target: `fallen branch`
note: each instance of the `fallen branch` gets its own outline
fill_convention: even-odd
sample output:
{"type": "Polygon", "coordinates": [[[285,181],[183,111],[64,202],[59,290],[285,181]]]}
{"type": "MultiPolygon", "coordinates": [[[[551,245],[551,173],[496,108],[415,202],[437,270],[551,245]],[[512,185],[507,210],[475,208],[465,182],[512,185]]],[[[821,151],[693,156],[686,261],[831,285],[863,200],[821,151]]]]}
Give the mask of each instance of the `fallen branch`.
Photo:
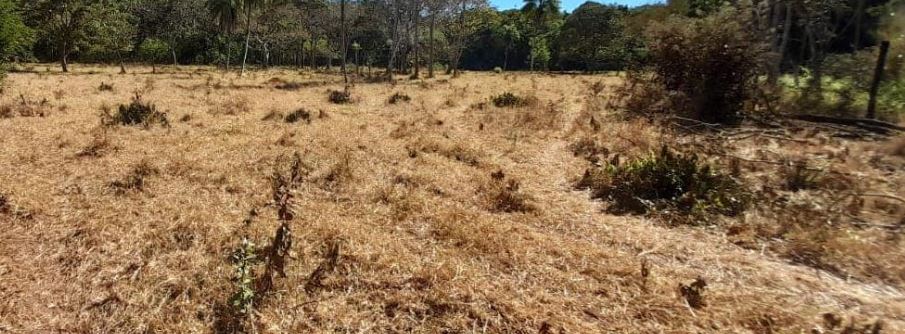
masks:
{"type": "Polygon", "coordinates": [[[905,127],[882,121],[870,119],[854,118],[846,118],[826,116],[804,114],[802,115],[792,115],[788,118],[804,121],[818,123],[827,123],[850,126],[857,127],[869,131],[882,134],[890,134],[893,130],[905,132],[905,127]]]}

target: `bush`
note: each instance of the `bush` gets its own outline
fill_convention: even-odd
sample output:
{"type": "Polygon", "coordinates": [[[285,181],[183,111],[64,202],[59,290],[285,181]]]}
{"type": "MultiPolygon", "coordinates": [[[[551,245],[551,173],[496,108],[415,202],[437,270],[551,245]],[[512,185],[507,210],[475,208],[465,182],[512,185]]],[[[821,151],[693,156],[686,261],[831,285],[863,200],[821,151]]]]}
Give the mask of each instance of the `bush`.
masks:
{"type": "Polygon", "coordinates": [[[153,104],[143,102],[140,95],[137,93],[129,105],[120,105],[116,113],[112,115],[107,107],[103,110],[102,123],[106,125],[129,125],[134,126],[141,125],[147,128],[156,123],[164,127],[169,127],[169,122],[165,113],[158,111],[153,104]]]}
{"type": "Polygon", "coordinates": [[[641,105],[664,107],[659,110],[632,110],[643,112],[660,112],[677,113],[707,122],[732,123],[739,121],[743,116],[743,104],[754,96],[766,49],[761,40],[741,17],[747,16],[737,10],[727,8],[715,14],[701,19],[673,17],[662,23],[653,23],[647,31],[649,42],[648,63],[652,70],[652,78],[640,88],[652,88],[644,86],[655,85],[654,89],[665,89],[668,93],[650,95],[638,94],[640,98],[655,99],[641,105]],[[672,100],[665,104],[658,100],[665,98],[672,100]]]}
{"type": "Polygon", "coordinates": [[[701,217],[707,214],[720,214],[728,216],[736,216],[746,209],[750,200],[748,193],[743,186],[727,175],[720,173],[709,165],[698,160],[696,155],[687,155],[673,152],[664,145],[660,152],[623,164],[616,158],[600,167],[593,167],[587,170],[578,184],[579,189],[591,189],[592,197],[612,201],[608,211],[615,213],[634,213],[641,214],[656,210],[666,213],[674,210],[682,214],[701,217]]]}
{"type": "Polygon", "coordinates": [[[505,92],[505,93],[492,97],[491,99],[494,105],[501,108],[506,107],[522,107],[526,106],[530,104],[530,99],[518,96],[510,92],[505,92]]]}
{"type": "Polygon", "coordinates": [[[400,102],[410,102],[411,98],[407,95],[402,93],[397,92],[389,98],[388,103],[391,104],[396,104],[400,102]]]}
{"type": "Polygon", "coordinates": [[[346,104],[351,103],[351,94],[348,90],[340,91],[334,90],[329,91],[329,101],[335,104],[346,104]]]}
{"type": "Polygon", "coordinates": [[[304,120],[307,124],[311,122],[311,115],[306,109],[300,108],[285,116],[284,121],[287,123],[295,123],[300,120],[304,120]]]}

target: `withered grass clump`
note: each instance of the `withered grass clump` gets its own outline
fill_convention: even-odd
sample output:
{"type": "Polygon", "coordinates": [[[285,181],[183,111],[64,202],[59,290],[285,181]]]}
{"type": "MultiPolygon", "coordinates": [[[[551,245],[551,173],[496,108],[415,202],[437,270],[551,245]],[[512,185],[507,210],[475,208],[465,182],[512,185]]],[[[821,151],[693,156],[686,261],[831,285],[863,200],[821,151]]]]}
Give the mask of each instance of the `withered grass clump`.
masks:
{"type": "Polygon", "coordinates": [[[707,285],[706,281],[702,278],[698,277],[696,280],[689,284],[680,283],[679,287],[678,287],[680,295],[684,298],[687,304],[694,309],[700,309],[707,305],[704,294],[705,289],[707,285]]]}
{"type": "Polygon", "coordinates": [[[389,98],[387,102],[390,104],[396,104],[402,102],[406,103],[411,101],[411,97],[405,94],[398,92],[396,92],[389,98]]]}
{"type": "Polygon", "coordinates": [[[239,96],[241,97],[230,98],[210,110],[210,113],[216,115],[225,115],[234,116],[246,113],[251,110],[249,99],[243,96],[239,96]]]}
{"type": "Polygon", "coordinates": [[[159,171],[147,161],[143,160],[134,166],[130,172],[122,179],[111,182],[109,185],[117,194],[123,194],[129,191],[137,191],[139,192],[144,191],[147,177],[155,174],[159,171]]]}
{"type": "Polygon", "coordinates": [[[156,123],[164,127],[169,127],[169,122],[166,114],[157,110],[156,106],[150,103],[144,102],[140,94],[136,94],[128,105],[119,105],[116,113],[111,113],[108,107],[102,108],[102,123],[108,126],[116,125],[133,126],[142,126],[147,128],[156,123]]]}
{"type": "Polygon", "coordinates": [[[781,170],[781,175],[783,176],[784,182],[783,186],[785,190],[795,191],[815,189],[819,187],[821,179],[820,172],[809,169],[809,168],[806,162],[797,162],[789,166],[785,166],[781,170]]]}
{"type": "Polygon", "coordinates": [[[0,214],[6,214],[10,212],[11,211],[11,207],[10,202],[8,198],[5,194],[1,193],[0,194],[0,214]]]}
{"type": "Polygon", "coordinates": [[[682,214],[700,217],[706,214],[720,214],[728,216],[735,216],[743,212],[750,203],[750,196],[744,186],[707,164],[700,161],[697,155],[676,153],[665,146],[658,152],[626,163],[621,162],[618,157],[600,167],[590,167],[578,184],[579,189],[590,189],[592,198],[599,198],[612,202],[608,209],[612,213],[630,213],[641,214],[653,211],[665,213],[675,210],[682,214]]]}
{"type": "Polygon", "coordinates": [[[38,101],[33,101],[25,98],[24,95],[19,95],[19,102],[14,104],[4,104],[0,105],[0,119],[5,118],[11,118],[16,116],[25,117],[46,117],[48,109],[50,109],[49,101],[45,98],[38,101]]]}
{"type": "Polygon", "coordinates": [[[295,123],[301,120],[307,123],[311,124],[311,113],[303,108],[300,108],[286,115],[284,119],[285,123],[295,123]]]}
{"type": "Polygon", "coordinates": [[[105,135],[94,135],[88,145],[83,148],[83,149],[76,153],[75,157],[99,157],[104,155],[107,151],[111,149],[109,141],[105,135]]]}
{"type": "Polygon", "coordinates": [[[113,91],[113,86],[112,84],[108,84],[102,81],[98,88],[98,90],[102,92],[107,91],[113,91]]]}
{"type": "Polygon", "coordinates": [[[347,104],[352,102],[351,98],[351,94],[348,89],[342,91],[334,90],[330,90],[329,94],[328,99],[331,103],[338,104],[347,104]]]}
{"type": "Polygon", "coordinates": [[[500,170],[491,174],[491,181],[479,190],[483,194],[488,207],[491,211],[508,213],[523,212],[529,212],[534,210],[534,206],[529,203],[529,196],[523,193],[520,189],[520,182],[511,178],[507,178],[503,171],[500,170]]]}

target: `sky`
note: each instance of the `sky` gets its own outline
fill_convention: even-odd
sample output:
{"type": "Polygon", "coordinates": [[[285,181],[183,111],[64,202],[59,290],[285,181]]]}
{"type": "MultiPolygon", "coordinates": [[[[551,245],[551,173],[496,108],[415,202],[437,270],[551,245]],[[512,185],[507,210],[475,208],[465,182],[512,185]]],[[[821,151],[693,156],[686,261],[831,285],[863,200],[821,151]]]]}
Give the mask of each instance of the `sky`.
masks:
{"type": "MultiPolygon", "coordinates": [[[[489,0],[492,6],[500,10],[503,10],[517,8],[521,8],[523,4],[523,0],[489,0]]],[[[663,1],[651,0],[598,0],[596,1],[605,4],[609,4],[613,3],[625,5],[632,7],[652,3],[661,2],[663,1]]],[[[561,0],[561,6],[563,10],[570,12],[586,1],[587,0],[561,0]]]]}

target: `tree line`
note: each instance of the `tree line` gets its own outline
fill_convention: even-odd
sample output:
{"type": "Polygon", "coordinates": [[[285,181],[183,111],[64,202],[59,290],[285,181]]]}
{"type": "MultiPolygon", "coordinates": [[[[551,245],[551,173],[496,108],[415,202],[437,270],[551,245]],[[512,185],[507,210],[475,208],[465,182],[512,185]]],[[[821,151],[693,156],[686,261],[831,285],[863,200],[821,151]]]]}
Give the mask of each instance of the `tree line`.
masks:
{"type": "Polygon", "coordinates": [[[724,6],[744,7],[758,28],[757,42],[769,45],[775,73],[806,66],[818,75],[829,54],[851,53],[876,45],[881,37],[878,32],[889,14],[902,6],[903,0],[743,0],[726,2],[719,0],[670,0],[666,3],[633,8],[589,2],[568,13],[561,10],[559,0],[525,0],[523,8],[499,11],[483,0],[0,0],[0,61],[56,61],[67,72],[71,61],[117,63],[125,69],[127,63],[209,64],[244,72],[248,67],[291,66],[317,68],[347,67],[360,73],[380,67],[385,73],[432,74],[436,71],[454,73],[461,69],[589,71],[617,70],[646,61],[650,36],[645,31],[671,17],[706,17],[724,6]]]}

